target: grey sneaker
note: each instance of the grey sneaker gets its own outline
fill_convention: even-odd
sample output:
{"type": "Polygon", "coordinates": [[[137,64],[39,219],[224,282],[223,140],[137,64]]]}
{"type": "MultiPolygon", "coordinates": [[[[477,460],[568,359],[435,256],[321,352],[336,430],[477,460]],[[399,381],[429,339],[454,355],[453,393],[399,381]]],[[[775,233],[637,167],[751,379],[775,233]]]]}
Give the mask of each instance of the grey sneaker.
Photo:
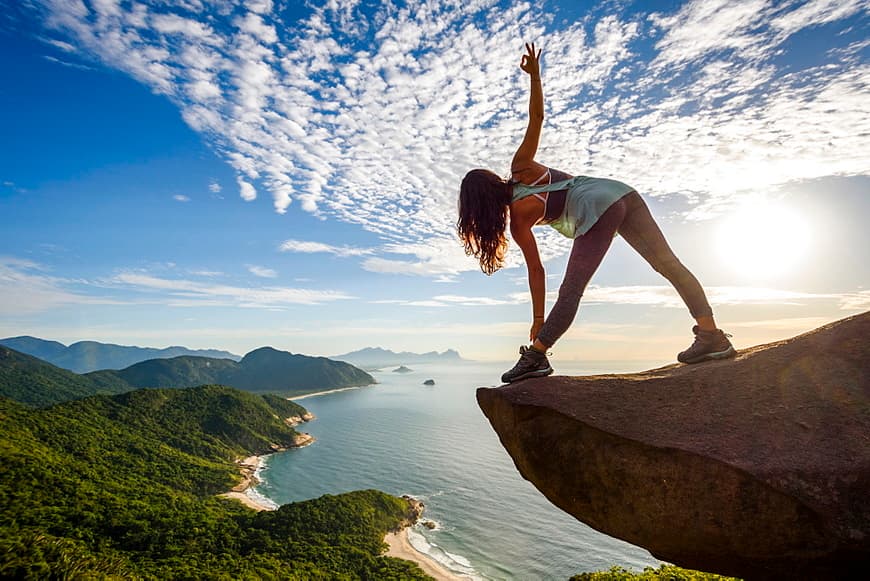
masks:
{"type": "Polygon", "coordinates": [[[695,341],[688,349],[678,354],[678,361],[688,364],[698,363],[706,360],[730,358],[736,355],[736,351],[729,340],[730,336],[719,329],[712,331],[708,331],[700,330],[697,325],[692,328],[695,335],[695,341]]]}
{"type": "Polygon", "coordinates": [[[522,346],[519,348],[520,358],[514,367],[502,375],[501,380],[505,383],[510,383],[524,379],[534,377],[539,377],[548,376],[554,372],[548,361],[547,354],[536,350],[530,347],[522,346]]]}

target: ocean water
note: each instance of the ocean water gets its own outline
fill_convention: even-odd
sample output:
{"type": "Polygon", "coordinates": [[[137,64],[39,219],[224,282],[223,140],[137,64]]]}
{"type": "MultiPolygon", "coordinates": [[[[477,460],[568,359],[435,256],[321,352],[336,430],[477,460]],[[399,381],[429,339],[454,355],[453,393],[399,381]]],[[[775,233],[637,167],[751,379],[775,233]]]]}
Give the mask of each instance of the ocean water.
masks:
{"type": "MultiPolygon", "coordinates": [[[[644,550],[595,531],[558,509],[519,474],[475,401],[475,388],[495,385],[506,364],[466,364],[456,366],[416,365],[412,373],[374,372],[378,385],[306,398],[299,401],[318,418],[297,428],[316,437],[313,445],[269,456],[259,474],[262,483],[253,492],[280,504],[372,487],[395,495],[410,494],[426,504],[424,517],[438,524],[433,531],[418,524],[410,532],[411,544],[455,572],[474,579],[501,580],[567,579],[578,572],[607,569],[614,565],[638,569],[660,563],[644,550]],[[435,386],[422,385],[429,378],[436,380],[435,386]]],[[[606,368],[560,366],[558,373],[571,375],[639,370],[642,365],[610,365],[606,368]]]]}

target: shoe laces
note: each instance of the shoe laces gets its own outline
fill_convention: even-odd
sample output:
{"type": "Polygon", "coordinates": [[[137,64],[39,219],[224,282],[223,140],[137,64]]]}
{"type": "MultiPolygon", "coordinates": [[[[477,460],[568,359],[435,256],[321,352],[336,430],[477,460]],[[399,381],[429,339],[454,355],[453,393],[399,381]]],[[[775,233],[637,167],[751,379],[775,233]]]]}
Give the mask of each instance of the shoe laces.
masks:
{"type": "Polygon", "coordinates": [[[520,355],[524,355],[529,352],[539,353],[547,357],[552,356],[552,352],[548,351],[544,352],[541,352],[537,350],[532,348],[531,346],[521,345],[519,349],[520,355]]]}

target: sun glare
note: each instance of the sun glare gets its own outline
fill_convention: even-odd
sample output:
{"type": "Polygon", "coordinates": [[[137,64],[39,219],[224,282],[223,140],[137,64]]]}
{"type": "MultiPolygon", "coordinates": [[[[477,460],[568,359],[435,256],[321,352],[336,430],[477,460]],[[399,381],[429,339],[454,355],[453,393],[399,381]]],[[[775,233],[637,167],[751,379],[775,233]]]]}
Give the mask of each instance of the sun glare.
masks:
{"type": "Polygon", "coordinates": [[[740,275],[756,280],[768,280],[791,273],[802,268],[813,235],[806,219],[787,205],[764,201],[759,201],[741,207],[723,220],[718,231],[717,246],[721,261],[740,275]]]}

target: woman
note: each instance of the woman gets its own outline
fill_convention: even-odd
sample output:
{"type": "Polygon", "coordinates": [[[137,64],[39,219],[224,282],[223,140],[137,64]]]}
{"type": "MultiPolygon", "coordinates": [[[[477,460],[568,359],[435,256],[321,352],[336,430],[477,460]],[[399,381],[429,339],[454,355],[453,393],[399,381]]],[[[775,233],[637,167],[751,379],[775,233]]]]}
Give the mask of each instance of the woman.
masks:
{"type": "Polygon", "coordinates": [[[533,316],[530,334],[531,345],[521,347],[519,362],[501,377],[507,383],[530,377],[545,376],[554,372],[547,359],[547,351],[571,325],[588,282],[603,258],[617,232],[657,270],[672,283],[696,320],[694,344],[678,355],[679,362],[688,363],[731,357],[736,353],[726,334],[716,327],[711,308],[699,282],[678,260],[668,245],[643,200],[633,188],[618,181],[570,175],[535,162],[544,114],[544,107],[539,66],[540,49],[536,52],[534,44],[527,45],[519,67],[530,76],[531,89],[528,126],[524,138],[512,160],[511,178],[508,182],[489,170],[474,169],[464,177],[460,190],[458,232],[467,253],[478,258],[483,271],[489,275],[503,266],[507,243],[505,231],[509,221],[511,235],[522,251],[527,266],[533,316]],[[545,319],[545,274],[531,227],[541,224],[549,225],[574,241],[557,301],[545,319]]]}

